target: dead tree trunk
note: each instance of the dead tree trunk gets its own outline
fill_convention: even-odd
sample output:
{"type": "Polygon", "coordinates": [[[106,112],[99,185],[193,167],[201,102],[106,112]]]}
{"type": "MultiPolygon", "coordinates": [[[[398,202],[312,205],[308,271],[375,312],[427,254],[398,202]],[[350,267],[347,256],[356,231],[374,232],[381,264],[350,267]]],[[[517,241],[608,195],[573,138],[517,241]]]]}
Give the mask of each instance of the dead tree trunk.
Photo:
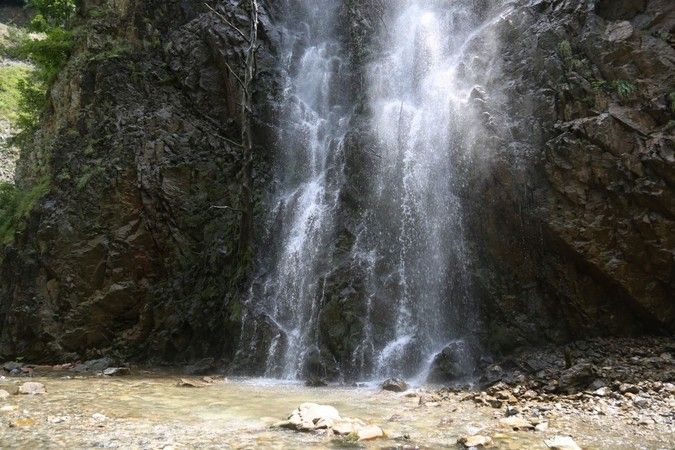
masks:
{"type": "Polygon", "coordinates": [[[252,182],[253,162],[253,139],[252,132],[253,110],[253,86],[257,72],[257,63],[259,12],[258,0],[249,0],[249,25],[248,36],[234,24],[207,4],[205,5],[237,33],[246,43],[245,53],[242,63],[242,72],[235,71],[231,66],[225,63],[229,71],[236,80],[241,89],[240,102],[240,112],[241,143],[237,144],[242,150],[242,166],[238,176],[240,184],[239,208],[228,208],[240,212],[239,249],[239,257],[244,258],[249,258],[253,237],[253,224],[254,206],[252,182]]]}
{"type": "Polygon", "coordinates": [[[239,242],[240,256],[249,257],[253,236],[253,211],[254,207],[252,182],[253,162],[253,141],[252,132],[253,96],[252,90],[257,70],[258,32],[258,0],[250,0],[249,32],[248,47],[245,55],[244,66],[244,75],[242,81],[241,126],[241,138],[243,157],[243,162],[240,175],[241,189],[241,217],[239,242]]]}

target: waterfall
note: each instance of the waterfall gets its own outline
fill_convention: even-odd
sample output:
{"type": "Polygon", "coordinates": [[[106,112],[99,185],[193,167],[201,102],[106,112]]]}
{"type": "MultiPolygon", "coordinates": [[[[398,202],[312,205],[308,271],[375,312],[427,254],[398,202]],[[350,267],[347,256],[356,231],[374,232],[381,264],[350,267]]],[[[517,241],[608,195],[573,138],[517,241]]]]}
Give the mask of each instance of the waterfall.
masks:
{"type": "MultiPolygon", "coordinates": [[[[484,31],[493,21],[481,2],[459,0],[452,2],[415,0],[395,3],[393,18],[387,25],[382,46],[367,71],[367,88],[371,130],[376,139],[379,158],[371,178],[364,223],[365,236],[359,239],[360,252],[376,255],[368,275],[371,285],[379,285],[375,307],[369,306],[369,317],[364,348],[372,351],[370,373],[374,377],[399,376],[425,378],[436,355],[452,342],[462,349],[471,349],[463,341],[472,339],[476,320],[475,308],[471,301],[471,286],[468,268],[470,257],[464,229],[464,210],[460,197],[463,186],[462,171],[471,166],[471,156],[482,129],[482,121],[470,98],[481,93],[475,86],[487,75],[476,52],[488,57],[495,47],[490,34],[484,31]],[[378,318],[373,316],[372,310],[391,311],[386,315],[389,325],[377,324],[378,318]]],[[[472,358],[461,355],[462,364],[471,365],[472,358]]],[[[472,367],[465,367],[464,371],[469,374],[472,367]]]]}
{"type": "MultiPolygon", "coordinates": [[[[280,57],[285,83],[280,110],[279,139],[275,151],[274,186],[268,203],[267,230],[245,311],[240,354],[264,353],[257,370],[270,377],[297,378],[326,358],[360,378],[399,376],[424,380],[437,354],[452,342],[459,349],[469,349],[476,321],[468,269],[470,257],[464,226],[464,211],[461,199],[463,176],[482,134],[485,112],[476,106],[485,94],[477,87],[490,69],[486,63],[495,48],[486,30],[496,19],[479,0],[419,0],[389,2],[378,40],[382,44],[362,72],[363,106],[349,94],[350,69],[344,45],[346,32],[338,24],[341,0],[286,1],[280,57]],[[361,336],[357,346],[341,346],[339,357],[321,342],[321,317],[327,278],[333,267],[333,249],[345,212],[341,194],[354,172],[362,168],[351,167],[344,146],[356,118],[359,122],[358,132],[372,137],[372,167],[367,167],[367,180],[359,180],[359,206],[351,244],[352,278],[359,279],[361,336]],[[351,354],[348,363],[343,362],[345,347],[351,354]]],[[[460,354],[461,363],[470,367],[472,358],[460,354]]]]}
{"type": "Polygon", "coordinates": [[[274,190],[267,203],[269,210],[267,228],[269,236],[261,257],[263,261],[248,300],[249,308],[257,311],[258,321],[263,317],[272,331],[265,363],[265,376],[293,379],[300,376],[309,355],[317,349],[317,324],[322,290],[320,273],[329,265],[329,255],[326,250],[331,240],[342,181],[342,144],[349,120],[349,102],[344,83],[348,78],[340,44],[336,37],[336,24],[339,2],[332,0],[288,0],[282,8],[284,12],[280,58],[285,84],[281,102],[279,132],[274,165],[274,190]]]}

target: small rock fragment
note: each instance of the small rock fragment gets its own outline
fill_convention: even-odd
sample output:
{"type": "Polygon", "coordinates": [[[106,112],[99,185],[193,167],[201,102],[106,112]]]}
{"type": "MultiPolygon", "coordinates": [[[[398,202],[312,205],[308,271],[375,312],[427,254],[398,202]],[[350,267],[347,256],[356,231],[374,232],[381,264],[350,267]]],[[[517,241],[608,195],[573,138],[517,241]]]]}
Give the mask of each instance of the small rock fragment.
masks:
{"type": "Polygon", "coordinates": [[[540,432],[547,431],[549,428],[549,423],[547,422],[542,422],[535,425],[535,430],[540,432]]]}
{"type": "Polygon", "coordinates": [[[490,437],[481,435],[472,435],[470,436],[465,436],[460,438],[458,442],[467,448],[478,447],[482,447],[484,448],[490,446],[493,440],[490,437]]]}
{"type": "Polygon", "coordinates": [[[106,376],[123,376],[130,375],[131,373],[130,369],[127,367],[111,367],[104,370],[103,373],[106,376]]]}
{"type": "Polygon", "coordinates": [[[357,431],[358,440],[363,441],[376,439],[384,436],[384,432],[379,426],[375,425],[369,425],[359,428],[357,431]]]}
{"type": "Polygon", "coordinates": [[[522,417],[513,416],[511,417],[503,418],[499,420],[500,425],[504,428],[509,428],[515,431],[530,430],[534,429],[534,425],[522,417]]]}
{"type": "Polygon", "coordinates": [[[571,437],[567,436],[555,436],[551,438],[544,441],[545,445],[551,449],[556,450],[582,450],[571,437]]]}

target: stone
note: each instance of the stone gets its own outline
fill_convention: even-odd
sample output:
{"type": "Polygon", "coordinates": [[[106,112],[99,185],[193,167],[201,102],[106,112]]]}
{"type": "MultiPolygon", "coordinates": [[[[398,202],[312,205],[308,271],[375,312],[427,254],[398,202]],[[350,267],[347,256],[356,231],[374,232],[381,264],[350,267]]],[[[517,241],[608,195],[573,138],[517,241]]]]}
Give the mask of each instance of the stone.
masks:
{"type": "Polygon", "coordinates": [[[305,382],[305,386],[310,387],[324,387],[328,385],[328,384],[323,378],[315,376],[309,376],[305,382]]]}
{"type": "Polygon", "coordinates": [[[612,392],[610,388],[606,386],[598,389],[593,392],[594,395],[600,397],[604,397],[608,396],[612,392]]]}
{"type": "Polygon", "coordinates": [[[474,350],[464,341],[458,340],[447,345],[433,360],[428,380],[432,382],[451,382],[468,376],[473,373],[475,363],[473,354],[474,350]]]}
{"type": "Polygon", "coordinates": [[[619,392],[623,394],[638,394],[640,390],[638,386],[632,384],[626,383],[622,383],[619,387],[619,392]]]}
{"type": "Polygon", "coordinates": [[[385,390],[395,392],[405,392],[408,388],[408,384],[404,380],[397,378],[391,378],[384,381],[382,385],[382,389],[385,390]]]}
{"type": "Polygon", "coordinates": [[[84,373],[93,372],[101,372],[114,364],[114,361],[109,357],[98,358],[100,359],[89,360],[81,364],[77,364],[72,370],[76,372],[84,373]]]}
{"type": "Polygon", "coordinates": [[[297,409],[292,412],[287,420],[276,423],[275,427],[289,428],[298,431],[312,431],[318,428],[331,428],[336,424],[342,421],[338,411],[333,407],[329,405],[324,405],[313,403],[303,403],[297,409]]]}
{"type": "Polygon", "coordinates": [[[132,374],[130,368],[126,367],[111,367],[104,370],[103,373],[106,376],[124,376],[132,374]]]}
{"type": "Polygon", "coordinates": [[[545,421],[546,422],[541,422],[537,424],[536,424],[534,429],[541,432],[546,431],[549,429],[549,423],[545,421]]]}
{"type": "Polygon", "coordinates": [[[356,431],[359,441],[365,441],[372,440],[383,437],[385,435],[383,431],[379,426],[375,425],[368,425],[360,428],[356,431]]]}
{"type": "Polygon", "coordinates": [[[627,39],[631,37],[634,31],[633,27],[630,22],[626,21],[620,21],[618,22],[610,23],[607,27],[605,34],[605,39],[611,42],[622,41],[627,39]]]}
{"type": "Polygon", "coordinates": [[[475,434],[477,435],[464,436],[459,439],[458,443],[462,445],[466,448],[484,448],[489,447],[492,443],[492,438],[486,436],[475,434]]]}
{"type": "Polygon", "coordinates": [[[516,431],[533,430],[534,426],[531,422],[521,417],[515,416],[500,419],[499,423],[502,428],[507,428],[516,431]]]}
{"type": "Polygon", "coordinates": [[[516,408],[511,406],[507,406],[505,410],[505,413],[506,417],[517,416],[515,415],[519,414],[519,410],[516,408]]]}
{"type": "Polygon", "coordinates": [[[571,437],[567,436],[553,436],[555,437],[543,441],[548,448],[554,450],[582,450],[571,437]]]}
{"type": "Polygon", "coordinates": [[[11,372],[14,370],[21,369],[23,365],[24,364],[14,361],[8,361],[10,362],[5,362],[2,366],[3,369],[7,372],[11,372]]]}
{"type": "Polygon", "coordinates": [[[99,413],[95,413],[91,416],[91,418],[98,422],[102,422],[107,420],[108,418],[103,414],[99,413]]]}
{"type": "Polygon", "coordinates": [[[578,363],[568,369],[563,371],[560,376],[558,387],[561,391],[569,392],[586,388],[589,384],[595,380],[595,369],[593,365],[589,363],[578,363]]]}
{"type": "Polygon", "coordinates": [[[4,389],[0,389],[0,400],[5,400],[11,396],[11,394],[5,390],[4,389]]]}
{"type": "Polygon", "coordinates": [[[637,396],[633,399],[633,405],[640,409],[647,408],[649,405],[649,400],[643,397],[637,396]]]}
{"type": "Polygon", "coordinates": [[[46,392],[44,384],[37,382],[27,382],[22,384],[19,388],[18,392],[21,394],[30,395],[38,395],[45,394],[46,392]]]}
{"type": "Polygon", "coordinates": [[[205,385],[195,380],[185,379],[186,378],[181,378],[177,384],[178,387],[195,388],[205,387],[203,386],[205,385]]]}

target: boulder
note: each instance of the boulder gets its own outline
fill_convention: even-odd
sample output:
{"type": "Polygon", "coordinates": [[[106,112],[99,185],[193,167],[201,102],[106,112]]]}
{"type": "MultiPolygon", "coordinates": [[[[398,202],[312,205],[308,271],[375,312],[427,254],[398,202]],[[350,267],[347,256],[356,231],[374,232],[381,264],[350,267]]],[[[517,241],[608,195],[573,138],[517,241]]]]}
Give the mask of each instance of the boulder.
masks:
{"type": "Polygon", "coordinates": [[[464,341],[457,340],[449,344],[434,358],[428,381],[435,382],[448,382],[457,380],[468,376],[473,373],[475,366],[474,353],[470,346],[464,341]]]}
{"type": "Polygon", "coordinates": [[[287,428],[299,431],[311,431],[323,428],[333,428],[334,425],[342,420],[337,409],[329,405],[322,405],[314,403],[303,403],[295,410],[291,414],[287,420],[278,423],[273,426],[278,427],[287,428]]]}
{"type": "Polygon", "coordinates": [[[395,392],[405,392],[408,388],[408,384],[403,380],[399,378],[390,378],[385,380],[382,385],[382,389],[385,390],[395,392]]]}
{"type": "Polygon", "coordinates": [[[582,390],[588,387],[596,378],[596,371],[594,366],[589,363],[578,363],[561,373],[559,381],[558,388],[560,391],[567,392],[582,390]]]}
{"type": "Polygon", "coordinates": [[[89,360],[81,364],[77,364],[72,370],[76,372],[85,373],[94,373],[101,372],[110,367],[115,363],[110,357],[104,357],[99,359],[89,360]]]}

